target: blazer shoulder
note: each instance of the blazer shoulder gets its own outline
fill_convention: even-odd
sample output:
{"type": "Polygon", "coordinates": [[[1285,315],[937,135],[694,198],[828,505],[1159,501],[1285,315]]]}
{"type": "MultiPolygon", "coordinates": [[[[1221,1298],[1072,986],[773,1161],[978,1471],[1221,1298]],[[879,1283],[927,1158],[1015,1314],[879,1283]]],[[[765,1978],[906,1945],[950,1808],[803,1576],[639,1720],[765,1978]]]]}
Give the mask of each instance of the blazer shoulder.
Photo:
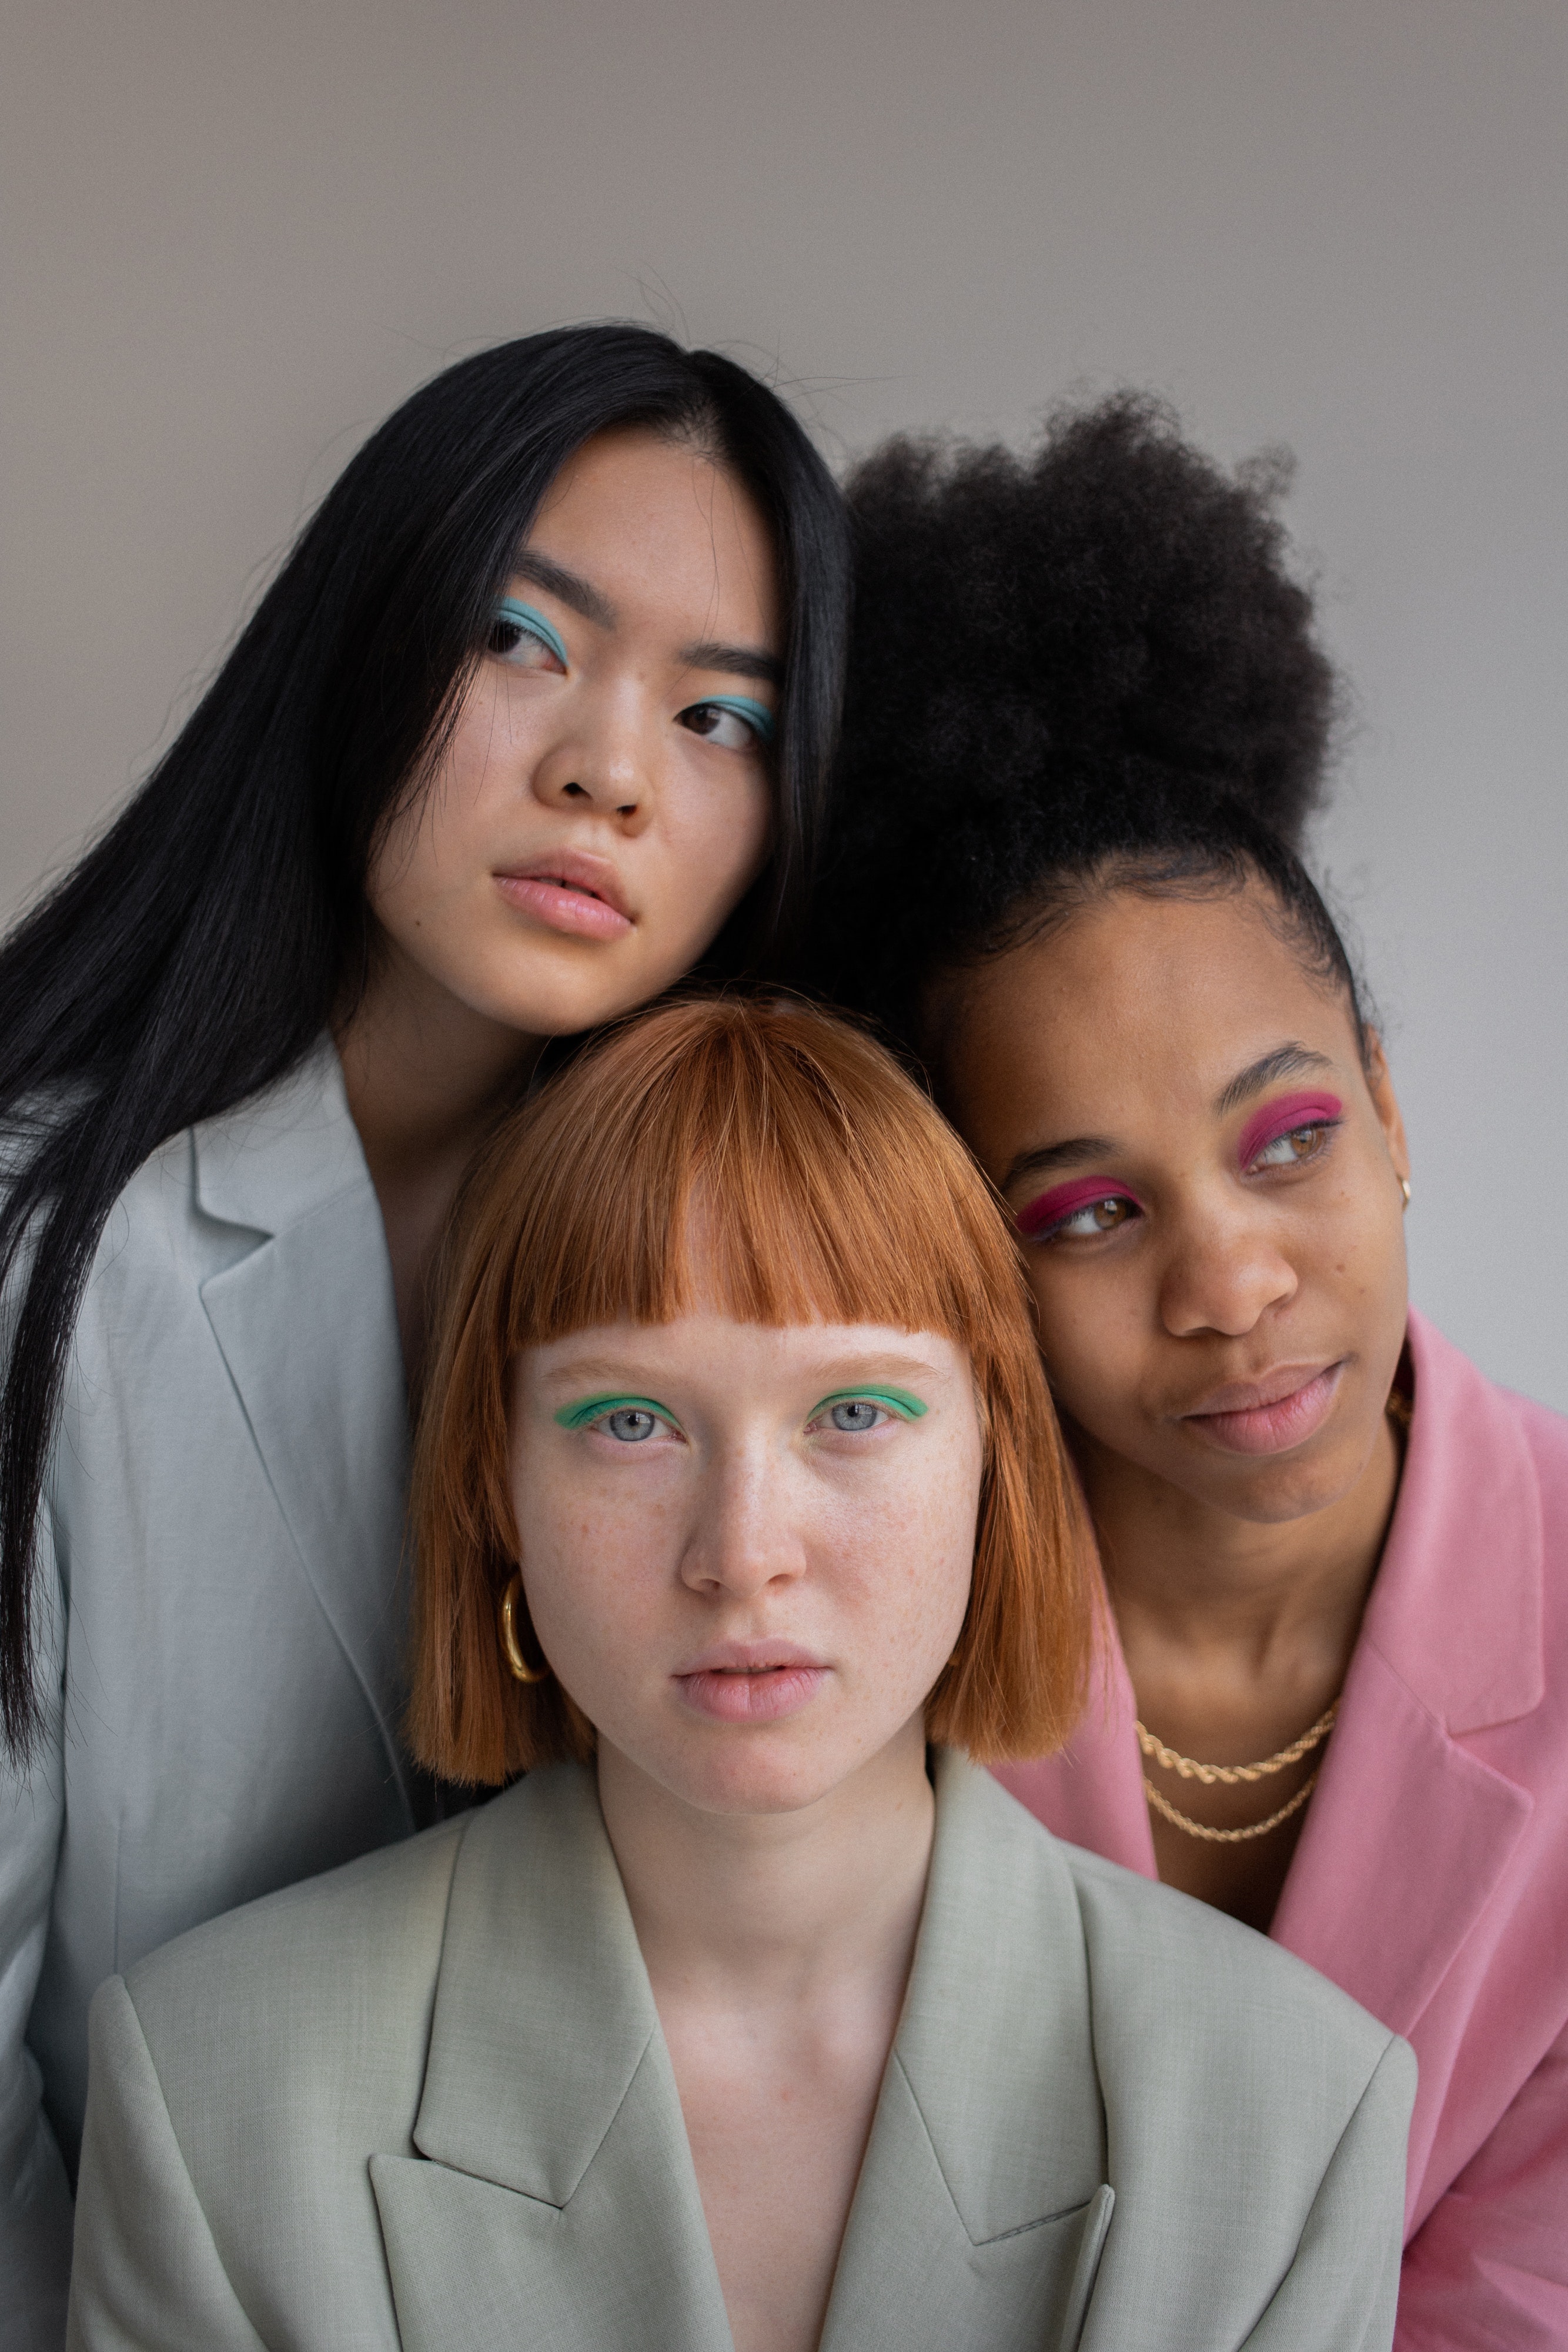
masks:
{"type": "Polygon", "coordinates": [[[319,1876],[290,1885],[193,1928],[143,1958],[126,1973],[125,1986],[158,2067],[210,2045],[213,2035],[277,2053],[303,2037],[316,2049],[342,2046],[334,2023],[352,2019],[356,2041],[369,2011],[386,2022],[426,2011],[438,1973],[452,1874],[474,1813],[468,1813],[319,1876]]]}
{"type": "Polygon", "coordinates": [[[1351,2112],[1392,2051],[1394,2073],[1403,2073],[1408,2054],[1399,2038],[1325,1977],[1281,1946],[1194,1898],[1082,1849],[1058,1843],[1078,1895],[1098,2012],[1126,2021],[1127,2035],[1147,2032],[1154,2062],[1150,2080],[1210,2068],[1241,2097],[1250,2088],[1277,2084],[1317,2108],[1351,2112]]]}

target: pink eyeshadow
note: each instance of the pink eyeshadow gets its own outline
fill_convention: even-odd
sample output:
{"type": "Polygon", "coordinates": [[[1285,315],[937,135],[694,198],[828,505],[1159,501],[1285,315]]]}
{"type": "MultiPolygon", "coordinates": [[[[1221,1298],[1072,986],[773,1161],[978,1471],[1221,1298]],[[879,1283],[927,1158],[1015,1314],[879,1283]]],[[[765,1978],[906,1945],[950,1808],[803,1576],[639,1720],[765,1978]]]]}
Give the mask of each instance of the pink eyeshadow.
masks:
{"type": "Polygon", "coordinates": [[[1019,1233],[1028,1239],[1082,1208],[1112,1198],[1126,1198],[1142,1206],[1125,1184],[1101,1177],[1075,1179],[1050,1189],[1018,1213],[1015,1222],[1019,1233]]]}
{"type": "Polygon", "coordinates": [[[1332,1094],[1315,1092],[1298,1094],[1274,1099],[1255,1113],[1243,1130],[1238,1146],[1239,1164],[1244,1171],[1268,1144],[1300,1128],[1335,1121],[1343,1116],[1343,1102],[1332,1094]]]}

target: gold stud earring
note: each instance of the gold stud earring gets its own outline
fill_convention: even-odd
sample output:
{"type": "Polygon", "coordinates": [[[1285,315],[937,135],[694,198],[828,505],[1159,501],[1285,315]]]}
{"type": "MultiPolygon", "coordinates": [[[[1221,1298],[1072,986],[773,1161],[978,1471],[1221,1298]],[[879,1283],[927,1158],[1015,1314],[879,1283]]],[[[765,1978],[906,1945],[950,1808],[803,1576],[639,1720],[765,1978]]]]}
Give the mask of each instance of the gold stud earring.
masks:
{"type": "Polygon", "coordinates": [[[515,1573],[505,1591],[499,1607],[500,1640],[509,1670],[516,1679],[527,1685],[537,1685],[549,1678],[550,1672],[548,1664],[537,1668],[531,1666],[524,1654],[517,1629],[517,1612],[522,1600],[522,1580],[520,1570],[515,1573]]]}
{"type": "Polygon", "coordinates": [[[1409,1179],[1401,1177],[1400,1182],[1405,1207],[1408,1208],[1411,1199],[1411,1184],[1409,1179]]]}

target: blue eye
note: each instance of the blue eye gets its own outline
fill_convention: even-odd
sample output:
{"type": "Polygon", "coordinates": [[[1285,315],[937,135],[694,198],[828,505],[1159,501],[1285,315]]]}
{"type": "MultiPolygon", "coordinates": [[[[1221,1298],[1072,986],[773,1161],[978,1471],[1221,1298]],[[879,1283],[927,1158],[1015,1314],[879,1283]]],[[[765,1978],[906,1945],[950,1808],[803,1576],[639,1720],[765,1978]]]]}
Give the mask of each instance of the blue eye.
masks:
{"type": "Polygon", "coordinates": [[[725,748],[747,751],[769,742],[775,730],[774,715],[767,706],[751,697],[720,696],[706,698],[679,713],[679,723],[703,739],[725,748]]]}
{"type": "Polygon", "coordinates": [[[547,618],[532,605],[508,597],[499,604],[486,640],[487,651],[522,669],[547,670],[553,660],[563,672],[570,667],[563,640],[547,618]]]}
{"type": "Polygon", "coordinates": [[[673,1436],[680,1433],[674,1416],[651,1398],[601,1393],[559,1409],[554,1416],[558,1425],[570,1431],[593,1430],[625,1444],[642,1444],[661,1430],[673,1436]]]}
{"type": "Polygon", "coordinates": [[[829,1416],[831,1425],[837,1431],[847,1433],[866,1431],[876,1427],[886,1415],[884,1410],[866,1397],[839,1403],[831,1407],[829,1416]]]}
{"type": "Polygon", "coordinates": [[[652,1436],[657,1424],[657,1417],[646,1410],[636,1407],[622,1407],[608,1413],[596,1424],[615,1439],[627,1444],[641,1443],[652,1436]]]}

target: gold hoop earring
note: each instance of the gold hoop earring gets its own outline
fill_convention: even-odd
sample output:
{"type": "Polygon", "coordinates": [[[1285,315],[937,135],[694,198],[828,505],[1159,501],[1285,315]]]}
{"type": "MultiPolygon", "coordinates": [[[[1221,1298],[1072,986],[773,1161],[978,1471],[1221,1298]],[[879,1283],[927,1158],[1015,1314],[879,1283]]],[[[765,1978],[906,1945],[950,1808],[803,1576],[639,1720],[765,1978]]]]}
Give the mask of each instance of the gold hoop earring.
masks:
{"type": "Polygon", "coordinates": [[[1411,1184],[1408,1178],[1400,1178],[1400,1182],[1405,1207],[1408,1209],[1411,1200],[1411,1184]]]}
{"type": "Polygon", "coordinates": [[[520,1570],[514,1573],[502,1597],[499,1607],[500,1641],[509,1669],[516,1680],[527,1685],[538,1685],[549,1677],[550,1670],[547,1664],[537,1669],[529,1665],[523,1652],[517,1631],[517,1610],[522,1599],[522,1581],[520,1570]]]}

